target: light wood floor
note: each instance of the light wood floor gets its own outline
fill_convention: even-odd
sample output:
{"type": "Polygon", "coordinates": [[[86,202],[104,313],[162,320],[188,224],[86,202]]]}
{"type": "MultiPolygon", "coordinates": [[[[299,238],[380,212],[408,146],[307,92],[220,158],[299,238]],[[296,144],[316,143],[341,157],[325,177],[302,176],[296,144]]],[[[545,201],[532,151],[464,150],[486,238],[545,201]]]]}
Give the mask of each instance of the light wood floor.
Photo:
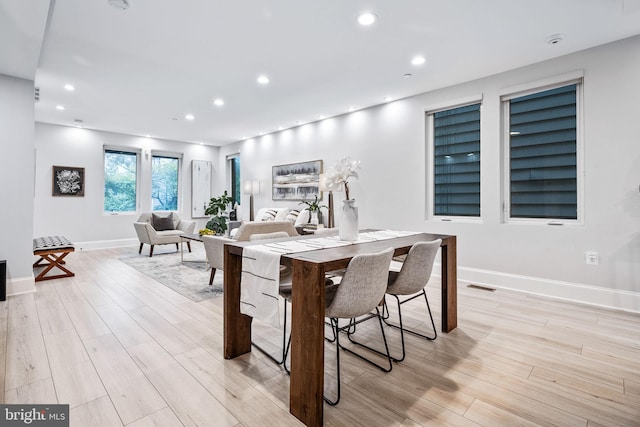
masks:
{"type": "MultiPolygon", "coordinates": [[[[70,403],[72,426],[292,426],[301,424],[288,413],[288,378],[282,369],[256,351],[231,361],[222,359],[222,298],[195,303],[120,262],[118,256],[137,252],[136,247],[123,249],[77,252],[66,259],[77,277],[37,283],[37,293],[9,297],[0,307],[0,397],[6,403],[70,403]]],[[[387,375],[349,355],[342,356],[343,396],[338,407],[325,406],[325,426],[417,426],[421,425],[518,426],[623,426],[640,425],[640,316],[545,299],[507,291],[486,292],[459,284],[459,327],[451,334],[440,334],[435,342],[408,337],[408,357],[387,375]]],[[[326,389],[334,392],[334,352],[328,343],[326,353],[326,389]]],[[[404,315],[411,326],[423,326],[422,306],[413,301],[404,315]]],[[[429,295],[438,329],[440,316],[438,283],[429,285],[429,295]]],[[[274,351],[280,338],[278,332],[255,327],[274,341],[274,351]]],[[[374,340],[376,330],[365,324],[360,332],[374,340]]],[[[389,331],[396,352],[399,334],[389,331]]]]}

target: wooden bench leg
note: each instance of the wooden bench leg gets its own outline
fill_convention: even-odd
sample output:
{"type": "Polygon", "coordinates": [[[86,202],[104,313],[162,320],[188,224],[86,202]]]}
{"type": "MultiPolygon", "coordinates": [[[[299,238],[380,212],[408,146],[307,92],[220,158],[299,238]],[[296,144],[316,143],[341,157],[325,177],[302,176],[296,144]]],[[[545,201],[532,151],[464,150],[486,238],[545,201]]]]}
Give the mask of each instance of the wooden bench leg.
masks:
{"type": "Polygon", "coordinates": [[[209,282],[210,287],[211,286],[213,282],[215,276],[216,270],[216,269],[212,267],[211,270],[209,282]]]}
{"type": "Polygon", "coordinates": [[[150,245],[150,250],[149,257],[152,257],[153,253],[154,245],[150,245]]]}
{"type": "Polygon", "coordinates": [[[143,248],[143,243],[140,243],[139,252],[140,255],[143,248]]]}
{"type": "Polygon", "coordinates": [[[35,280],[36,282],[46,280],[67,277],[73,277],[76,275],[62,265],[66,263],[63,259],[70,253],[70,251],[66,251],[59,254],[55,253],[36,254],[42,257],[32,265],[35,267],[45,266],[44,270],[39,273],[35,280]],[[55,266],[66,274],[62,274],[47,276],[47,273],[53,269],[55,266]],[[48,263],[43,263],[45,261],[48,263]]]}

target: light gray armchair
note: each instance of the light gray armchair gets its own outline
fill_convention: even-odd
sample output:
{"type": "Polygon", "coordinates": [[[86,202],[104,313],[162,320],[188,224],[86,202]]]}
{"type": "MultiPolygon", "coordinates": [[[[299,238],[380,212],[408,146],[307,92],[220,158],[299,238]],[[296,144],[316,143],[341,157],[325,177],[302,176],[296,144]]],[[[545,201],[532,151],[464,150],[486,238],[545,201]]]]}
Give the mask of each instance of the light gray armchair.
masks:
{"type": "Polygon", "coordinates": [[[211,271],[209,285],[213,282],[216,270],[223,270],[224,266],[224,243],[255,240],[269,238],[280,238],[286,235],[290,236],[294,236],[298,235],[293,223],[289,221],[257,221],[255,222],[244,222],[238,229],[233,238],[218,236],[212,236],[202,235],[208,261],[211,267],[211,271]]]}
{"type": "MultiPolygon", "coordinates": [[[[142,213],[134,225],[140,244],[139,253],[141,253],[144,244],[150,245],[150,249],[149,256],[152,257],[153,251],[155,245],[170,244],[176,244],[176,248],[179,249],[180,235],[187,234],[193,234],[195,227],[195,221],[191,221],[181,220],[176,213],[156,213],[156,218],[160,218],[163,226],[157,223],[154,229],[152,213],[142,213]],[[168,222],[168,215],[172,215],[172,221],[168,222]],[[172,222],[173,228],[170,227],[172,222]]],[[[191,251],[190,243],[187,242],[188,249],[191,251]]]]}

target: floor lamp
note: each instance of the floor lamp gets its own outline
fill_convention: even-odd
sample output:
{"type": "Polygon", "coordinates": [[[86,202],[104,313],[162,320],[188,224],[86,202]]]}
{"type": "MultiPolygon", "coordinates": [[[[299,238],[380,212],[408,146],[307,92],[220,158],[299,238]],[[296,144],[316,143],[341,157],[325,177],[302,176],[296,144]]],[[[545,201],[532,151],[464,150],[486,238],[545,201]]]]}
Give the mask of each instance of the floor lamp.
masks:
{"type": "Polygon", "coordinates": [[[327,186],[325,174],[319,174],[319,191],[328,191],[328,221],[327,228],[334,228],[335,226],[334,214],[333,197],[333,188],[327,186]]]}
{"type": "Polygon", "coordinates": [[[259,193],[259,184],[260,184],[258,180],[251,181],[245,181],[243,186],[244,194],[249,194],[249,220],[254,222],[254,195],[259,193]]]}

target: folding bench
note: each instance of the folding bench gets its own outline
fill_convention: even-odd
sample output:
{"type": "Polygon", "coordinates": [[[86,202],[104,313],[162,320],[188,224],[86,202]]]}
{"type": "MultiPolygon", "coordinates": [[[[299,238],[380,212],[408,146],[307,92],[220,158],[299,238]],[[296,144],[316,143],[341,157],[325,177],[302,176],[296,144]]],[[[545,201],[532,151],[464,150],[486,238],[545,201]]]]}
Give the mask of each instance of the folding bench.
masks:
{"type": "Polygon", "coordinates": [[[46,267],[35,278],[35,282],[66,277],[72,277],[76,275],[62,265],[65,264],[64,258],[70,253],[74,251],[74,246],[69,240],[61,236],[51,236],[47,237],[42,237],[33,239],[33,255],[41,257],[33,265],[33,267],[46,267]],[[61,274],[46,276],[55,266],[66,274],[61,274]]]}

